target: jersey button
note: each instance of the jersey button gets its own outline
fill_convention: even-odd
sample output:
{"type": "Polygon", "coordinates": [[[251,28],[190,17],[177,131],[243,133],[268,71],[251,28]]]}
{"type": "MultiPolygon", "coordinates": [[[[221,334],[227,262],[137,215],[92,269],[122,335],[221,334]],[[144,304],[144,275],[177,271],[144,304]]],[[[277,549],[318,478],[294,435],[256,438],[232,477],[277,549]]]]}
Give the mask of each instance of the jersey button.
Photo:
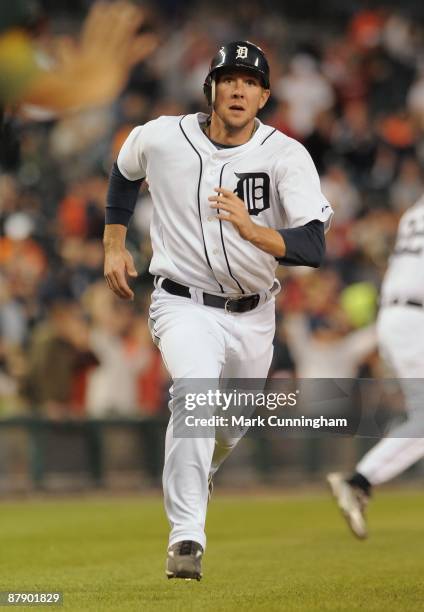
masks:
{"type": "Polygon", "coordinates": [[[219,249],[213,249],[213,254],[216,255],[219,253],[219,249]]]}

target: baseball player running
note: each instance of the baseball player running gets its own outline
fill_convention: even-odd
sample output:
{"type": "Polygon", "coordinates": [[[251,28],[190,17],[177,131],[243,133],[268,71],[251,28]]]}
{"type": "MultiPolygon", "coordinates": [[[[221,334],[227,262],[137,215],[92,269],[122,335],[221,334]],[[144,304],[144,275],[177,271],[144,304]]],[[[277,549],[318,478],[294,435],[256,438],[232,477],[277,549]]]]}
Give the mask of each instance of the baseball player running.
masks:
{"type": "MultiPolygon", "coordinates": [[[[325,251],[324,231],[332,215],[331,207],[321,192],[319,178],[310,156],[301,144],[261,122],[256,116],[270,97],[269,65],[261,49],[248,41],[236,41],[221,47],[213,59],[204,84],[204,91],[210,107],[210,114],[199,113],[182,116],[163,116],[134,129],[126,140],[112,169],[106,209],[105,245],[105,277],[111,290],[123,299],[134,298],[127,279],[137,275],[130,253],[124,248],[127,226],[134,209],[140,184],[146,177],[154,206],[151,233],[153,252],[150,271],[155,278],[149,324],[172,379],[266,378],[272,357],[275,322],[274,296],[280,288],[274,274],[278,264],[319,266],[325,251]]],[[[226,444],[210,438],[173,436],[173,426],[179,417],[171,386],[170,419],[166,437],[163,481],[165,508],[171,526],[166,571],[169,578],[201,579],[201,558],[206,546],[205,523],[209,484],[212,476],[237,442],[233,440],[226,444]]]]}
{"type": "Polygon", "coordinates": [[[400,380],[409,420],[389,432],[391,436],[379,441],[362,459],[351,476],[344,476],[339,473],[328,474],[327,479],[334,496],[354,535],[361,539],[367,538],[365,510],[371,494],[372,487],[391,480],[424,456],[424,264],[424,195],[420,200],[405,213],[400,220],[395,248],[382,284],[381,306],[377,323],[378,340],[381,354],[392,366],[400,380]]]}

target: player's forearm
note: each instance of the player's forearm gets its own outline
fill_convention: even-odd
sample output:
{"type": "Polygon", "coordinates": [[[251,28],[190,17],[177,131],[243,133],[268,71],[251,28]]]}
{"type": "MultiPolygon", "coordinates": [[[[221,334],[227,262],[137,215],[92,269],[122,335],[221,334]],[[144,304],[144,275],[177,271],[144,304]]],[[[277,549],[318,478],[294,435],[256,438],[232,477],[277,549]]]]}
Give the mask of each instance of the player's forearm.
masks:
{"type": "Polygon", "coordinates": [[[286,249],[283,237],[274,229],[260,226],[255,224],[250,242],[263,251],[272,255],[277,258],[283,257],[286,253],[286,249]]]}
{"type": "Polygon", "coordinates": [[[316,219],[303,226],[279,230],[263,227],[253,224],[251,237],[249,235],[249,241],[262,250],[276,257],[282,265],[319,267],[323,259],[325,251],[324,224],[316,219]]]}
{"type": "Polygon", "coordinates": [[[120,250],[125,248],[125,244],[127,231],[127,227],[123,225],[119,224],[106,224],[105,227],[103,241],[105,251],[116,250],[120,250]]]}

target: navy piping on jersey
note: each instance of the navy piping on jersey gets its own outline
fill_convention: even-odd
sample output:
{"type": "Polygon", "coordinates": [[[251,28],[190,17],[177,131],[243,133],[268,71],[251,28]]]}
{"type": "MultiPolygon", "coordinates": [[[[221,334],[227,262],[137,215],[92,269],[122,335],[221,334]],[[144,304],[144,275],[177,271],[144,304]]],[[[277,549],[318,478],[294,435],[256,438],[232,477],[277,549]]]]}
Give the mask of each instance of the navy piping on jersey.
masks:
{"type": "Polygon", "coordinates": [[[223,287],[219,282],[216,277],[210,262],[209,257],[207,251],[203,228],[201,215],[200,200],[200,188],[203,169],[203,164],[202,159],[200,154],[194,146],[186,134],[182,126],[182,121],[185,117],[184,115],[179,122],[179,126],[184,136],[199,158],[200,166],[199,178],[198,182],[197,193],[198,211],[200,224],[205,255],[207,263],[211,270],[218,285],[219,285],[221,293],[225,293],[223,287]]]}
{"type": "MultiPolygon", "coordinates": [[[[245,292],[237,279],[233,274],[230,267],[227,255],[224,241],[223,234],[222,220],[220,219],[219,218],[220,229],[221,241],[226,262],[228,270],[229,273],[231,277],[237,284],[240,290],[244,295],[246,293],[245,292]]],[[[223,186],[222,185],[222,179],[223,173],[225,166],[230,162],[227,162],[227,163],[223,165],[221,169],[219,183],[219,187],[223,186]]],[[[218,208],[217,210],[218,214],[220,212],[218,208]]]]}
{"type": "Polygon", "coordinates": [[[273,135],[277,130],[275,129],[273,129],[265,138],[261,143],[261,146],[265,143],[267,139],[273,135]]]}

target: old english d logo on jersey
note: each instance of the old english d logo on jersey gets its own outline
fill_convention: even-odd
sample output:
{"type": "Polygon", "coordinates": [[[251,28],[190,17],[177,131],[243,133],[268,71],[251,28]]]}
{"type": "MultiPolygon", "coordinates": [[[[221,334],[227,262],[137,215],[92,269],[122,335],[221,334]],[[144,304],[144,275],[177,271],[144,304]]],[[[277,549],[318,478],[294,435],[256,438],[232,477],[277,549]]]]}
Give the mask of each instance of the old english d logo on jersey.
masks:
{"type": "Polygon", "coordinates": [[[244,201],[250,215],[256,216],[266,209],[270,208],[269,194],[270,190],[270,181],[269,176],[265,173],[234,173],[239,179],[235,191],[240,199],[244,201]]]}

